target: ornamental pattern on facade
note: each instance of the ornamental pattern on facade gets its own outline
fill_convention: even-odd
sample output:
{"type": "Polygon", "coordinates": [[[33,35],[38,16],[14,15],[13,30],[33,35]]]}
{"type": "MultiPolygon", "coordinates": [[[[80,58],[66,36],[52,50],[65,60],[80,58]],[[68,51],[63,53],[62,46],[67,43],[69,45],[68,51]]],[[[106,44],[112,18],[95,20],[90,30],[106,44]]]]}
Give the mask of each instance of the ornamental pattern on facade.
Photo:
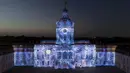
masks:
{"type": "MultiPolygon", "coordinates": [[[[53,45],[47,44],[39,44],[34,46],[33,51],[26,51],[28,50],[32,50],[29,48],[13,48],[15,49],[14,58],[14,65],[17,66],[26,66],[43,67],[54,67],[56,69],[61,68],[61,69],[65,68],[67,69],[71,68],[75,69],[77,67],[88,67],[105,66],[114,66],[115,64],[115,53],[114,51],[110,52],[111,51],[107,52],[107,48],[103,48],[102,47],[103,51],[96,51],[97,48],[96,45],[92,44],[90,45],[84,44],[75,44],[74,39],[74,22],[69,18],[68,11],[65,6],[62,14],[62,18],[58,21],[56,23],[56,36],[57,40],[56,41],[55,40],[56,44],[51,44],[53,45]]],[[[82,43],[83,43],[87,42],[85,40],[81,40],[82,43]]]]}

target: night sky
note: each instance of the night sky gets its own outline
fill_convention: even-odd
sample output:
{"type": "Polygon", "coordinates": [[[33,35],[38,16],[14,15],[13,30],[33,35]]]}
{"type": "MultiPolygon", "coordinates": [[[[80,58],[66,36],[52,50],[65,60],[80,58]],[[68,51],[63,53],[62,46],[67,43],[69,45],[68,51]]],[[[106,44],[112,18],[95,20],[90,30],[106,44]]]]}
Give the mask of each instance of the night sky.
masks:
{"type": "MultiPolygon", "coordinates": [[[[91,37],[96,36],[109,37],[113,37],[117,36],[122,37],[130,37],[130,0],[68,0],[67,10],[68,9],[69,10],[69,14],[71,18],[75,23],[75,37],[91,37]]],[[[64,0],[0,0],[0,35],[12,35],[16,36],[20,35],[33,36],[40,36],[51,37],[55,37],[56,21],[60,19],[62,15],[62,11],[64,7],[64,0]]]]}

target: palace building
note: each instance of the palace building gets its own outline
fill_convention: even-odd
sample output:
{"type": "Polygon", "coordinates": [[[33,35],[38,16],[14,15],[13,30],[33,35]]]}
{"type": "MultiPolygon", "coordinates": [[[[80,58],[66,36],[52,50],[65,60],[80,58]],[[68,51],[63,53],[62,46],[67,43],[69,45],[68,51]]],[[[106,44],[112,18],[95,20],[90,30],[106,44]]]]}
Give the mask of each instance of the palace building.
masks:
{"type": "Polygon", "coordinates": [[[74,69],[78,67],[88,67],[105,66],[115,66],[115,50],[116,46],[103,46],[92,44],[87,40],[78,40],[80,41],[74,40],[74,23],[70,18],[68,14],[68,11],[66,7],[67,2],[65,2],[65,7],[63,10],[62,16],[59,21],[56,22],[56,40],[44,40],[40,43],[42,44],[35,44],[34,47],[32,47],[26,46],[26,47],[21,45],[17,46],[15,44],[14,49],[14,66],[26,66],[43,67],[52,67],[56,69],[70,69],[70,68],[74,69]]]}

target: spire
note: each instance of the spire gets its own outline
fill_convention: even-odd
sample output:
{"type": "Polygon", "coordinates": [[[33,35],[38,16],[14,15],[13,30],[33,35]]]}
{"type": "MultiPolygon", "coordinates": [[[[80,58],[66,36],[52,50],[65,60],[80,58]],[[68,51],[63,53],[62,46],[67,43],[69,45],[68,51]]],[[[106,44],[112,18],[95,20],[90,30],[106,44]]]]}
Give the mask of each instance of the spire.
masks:
{"type": "Polygon", "coordinates": [[[65,1],[65,7],[63,11],[64,12],[68,12],[67,7],[67,0],[63,0],[65,1]]]}
{"type": "Polygon", "coordinates": [[[65,7],[64,7],[62,15],[62,18],[69,18],[68,14],[67,5],[67,0],[64,0],[65,7]]]}
{"type": "Polygon", "coordinates": [[[65,8],[67,8],[67,0],[65,0],[65,8]]]}

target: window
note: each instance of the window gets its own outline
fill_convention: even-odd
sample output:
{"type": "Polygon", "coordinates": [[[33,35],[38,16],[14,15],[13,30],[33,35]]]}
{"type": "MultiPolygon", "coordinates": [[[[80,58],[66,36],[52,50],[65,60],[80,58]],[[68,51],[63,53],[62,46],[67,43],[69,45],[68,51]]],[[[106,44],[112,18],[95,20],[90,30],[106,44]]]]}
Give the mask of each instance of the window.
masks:
{"type": "Polygon", "coordinates": [[[42,65],[44,65],[44,61],[42,61],[42,65]]]}
{"type": "Polygon", "coordinates": [[[64,52],[63,55],[63,59],[67,59],[67,52],[64,52]]]}

